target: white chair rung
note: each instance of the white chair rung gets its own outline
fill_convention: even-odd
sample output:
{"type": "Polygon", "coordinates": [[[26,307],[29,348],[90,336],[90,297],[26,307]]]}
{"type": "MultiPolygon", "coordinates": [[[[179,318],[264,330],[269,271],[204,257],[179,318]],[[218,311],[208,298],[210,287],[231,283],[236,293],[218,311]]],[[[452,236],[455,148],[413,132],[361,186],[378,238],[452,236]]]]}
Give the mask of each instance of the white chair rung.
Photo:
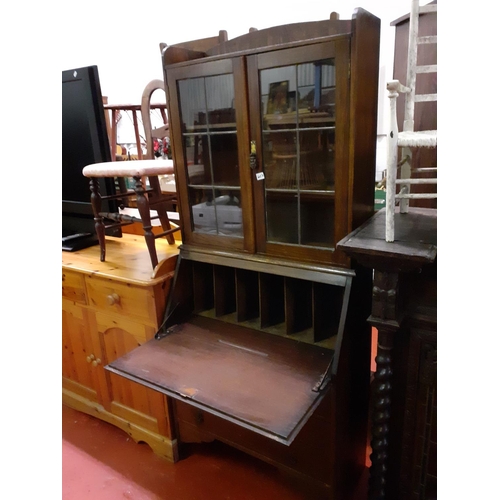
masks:
{"type": "Polygon", "coordinates": [[[435,65],[427,65],[417,66],[415,69],[416,73],[419,74],[429,73],[433,73],[437,72],[437,64],[435,65]]]}
{"type": "Polygon", "coordinates": [[[417,39],[417,43],[420,44],[437,44],[437,36],[424,36],[422,37],[418,37],[417,39]]]}
{"type": "Polygon", "coordinates": [[[412,172],[437,172],[437,167],[419,167],[421,168],[416,168],[412,169],[412,172]]]}
{"type": "Polygon", "coordinates": [[[433,94],[418,94],[414,96],[414,102],[428,102],[437,101],[437,94],[435,93],[433,94]]]}
{"type": "Polygon", "coordinates": [[[399,132],[397,139],[397,145],[401,147],[425,147],[432,148],[437,147],[437,131],[417,131],[415,132],[409,131],[407,132],[399,132]]]}
{"type": "Polygon", "coordinates": [[[395,196],[396,200],[409,199],[436,199],[437,197],[437,193],[409,193],[405,194],[398,194],[395,196]]]}
{"type": "Polygon", "coordinates": [[[413,179],[410,178],[406,179],[398,179],[396,180],[396,184],[419,184],[423,185],[428,184],[437,184],[437,178],[433,178],[425,179],[426,178],[418,179],[413,179]]]}

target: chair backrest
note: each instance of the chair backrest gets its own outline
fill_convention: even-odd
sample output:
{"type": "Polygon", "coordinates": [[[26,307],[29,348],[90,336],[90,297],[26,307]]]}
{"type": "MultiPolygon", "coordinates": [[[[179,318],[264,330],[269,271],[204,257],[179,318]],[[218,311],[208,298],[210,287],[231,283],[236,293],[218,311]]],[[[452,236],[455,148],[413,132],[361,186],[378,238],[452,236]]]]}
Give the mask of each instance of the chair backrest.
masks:
{"type": "Polygon", "coordinates": [[[406,95],[404,117],[403,131],[414,132],[414,123],[415,103],[422,102],[437,101],[437,93],[417,94],[416,89],[417,74],[432,73],[437,73],[437,64],[425,65],[417,65],[417,58],[418,46],[425,44],[437,44],[437,36],[419,36],[419,21],[420,15],[426,13],[437,12],[437,3],[420,6],[419,0],[412,0],[409,21],[408,54],[407,64],[406,85],[410,90],[406,95]]]}
{"type": "Polygon", "coordinates": [[[164,125],[153,129],[151,119],[151,97],[156,90],[161,90],[165,93],[165,89],[163,80],[155,79],[147,84],[143,92],[141,100],[141,112],[143,125],[145,133],[146,145],[146,159],[155,159],[153,145],[154,139],[162,140],[164,138],[169,137],[169,127],[167,115],[165,110],[162,106],[160,110],[163,119],[164,125]]]}

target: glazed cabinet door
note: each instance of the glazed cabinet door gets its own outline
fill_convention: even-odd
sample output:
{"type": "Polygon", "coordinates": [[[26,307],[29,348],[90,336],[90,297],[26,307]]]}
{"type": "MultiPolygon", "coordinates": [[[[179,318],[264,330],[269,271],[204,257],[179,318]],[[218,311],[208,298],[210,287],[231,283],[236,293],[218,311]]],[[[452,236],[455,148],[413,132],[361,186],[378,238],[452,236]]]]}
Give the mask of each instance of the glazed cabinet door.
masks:
{"type": "Polygon", "coordinates": [[[184,243],[215,246],[236,250],[254,252],[253,210],[250,177],[249,158],[248,121],[245,59],[240,57],[209,62],[185,65],[167,69],[166,73],[169,93],[171,131],[179,190],[184,243]]]}
{"type": "Polygon", "coordinates": [[[252,177],[256,218],[256,246],[259,253],[296,258],[302,260],[341,263],[335,256],[335,244],[347,233],[348,221],[349,115],[349,39],[344,39],[257,54],[248,57],[249,102],[256,104],[250,107],[251,133],[251,144],[255,144],[256,162],[252,177]]]}

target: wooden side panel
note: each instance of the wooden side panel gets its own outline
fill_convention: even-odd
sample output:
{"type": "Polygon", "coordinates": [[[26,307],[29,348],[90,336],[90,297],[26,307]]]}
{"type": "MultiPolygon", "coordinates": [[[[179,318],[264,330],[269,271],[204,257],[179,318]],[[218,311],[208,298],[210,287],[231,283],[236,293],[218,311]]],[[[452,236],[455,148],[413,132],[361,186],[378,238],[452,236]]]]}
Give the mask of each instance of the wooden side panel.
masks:
{"type": "Polygon", "coordinates": [[[237,305],[236,309],[237,315],[237,321],[244,321],[256,318],[259,316],[259,294],[258,273],[241,269],[236,269],[236,299],[237,305]]]}
{"type": "Polygon", "coordinates": [[[215,315],[220,316],[234,312],[235,312],[236,308],[235,283],[235,273],[234,269],[226,266],[222,266],[214,265],[214,287],[215,315]]]}
{"type": "Polygon", "coordinates": [[[342,306],[344,289],[343,288],[321,283],[313,283],[313,319],[314,341],[320,341],[338,333],[339,320],[342,306]]]}
{"type": "MultiPolygon", "coordinates": [[[[194,262],[192,263],[193,283],[194,307],[194,311],[198,312],[214,308],[214,285],[213,266],[209,264],[194,262]]],[[[190,263],[185,264],[189,265],[190,263]]]]}
{"type": "Polygon", "coordinates": [[[281,323],[283,323],[285,319],[284,304],[284,278],[280,276],[262,273],[259,276],[260,300],[261,322],[261,327],[263,328],[281,323]]]}
{"type": "Polygon", "coordinates": [[[286,333],[289,335],[306,329],[312,327],[312,286],[310,281],[289,278],[285,278],[285,315],[286,333]]]}
{"type": "Polygon", "coordinates": [[[351,46],[350,115],[350,155],[351,161],[349,166],[350,176],[349,183],[351,191],[351,197],[349,203],[351,219],[346,234],[355,229],[374,214],[374,196],[376,159],[378,100],[379,57],[380,43],[380,19],[361,8],[357,8],[353,18],[353,36],[351,46]]]}

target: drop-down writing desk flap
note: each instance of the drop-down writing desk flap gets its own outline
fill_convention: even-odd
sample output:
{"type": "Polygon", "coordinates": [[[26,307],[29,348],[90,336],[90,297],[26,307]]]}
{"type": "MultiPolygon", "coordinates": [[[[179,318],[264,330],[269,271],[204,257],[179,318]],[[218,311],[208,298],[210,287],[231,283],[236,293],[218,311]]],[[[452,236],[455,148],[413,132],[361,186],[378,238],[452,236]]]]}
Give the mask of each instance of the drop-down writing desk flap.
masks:
{"type": "Polygon", "coordinates": [[[289,445],[322,400],[336,371],[347,309],[353,271],[323,266],[294,265],[257,257],[237,258],[221,252],[217,255],[181,248],[165,322],[155,338],[106,366],[108,370],[147,386],[282,443],[289,445]]]}

